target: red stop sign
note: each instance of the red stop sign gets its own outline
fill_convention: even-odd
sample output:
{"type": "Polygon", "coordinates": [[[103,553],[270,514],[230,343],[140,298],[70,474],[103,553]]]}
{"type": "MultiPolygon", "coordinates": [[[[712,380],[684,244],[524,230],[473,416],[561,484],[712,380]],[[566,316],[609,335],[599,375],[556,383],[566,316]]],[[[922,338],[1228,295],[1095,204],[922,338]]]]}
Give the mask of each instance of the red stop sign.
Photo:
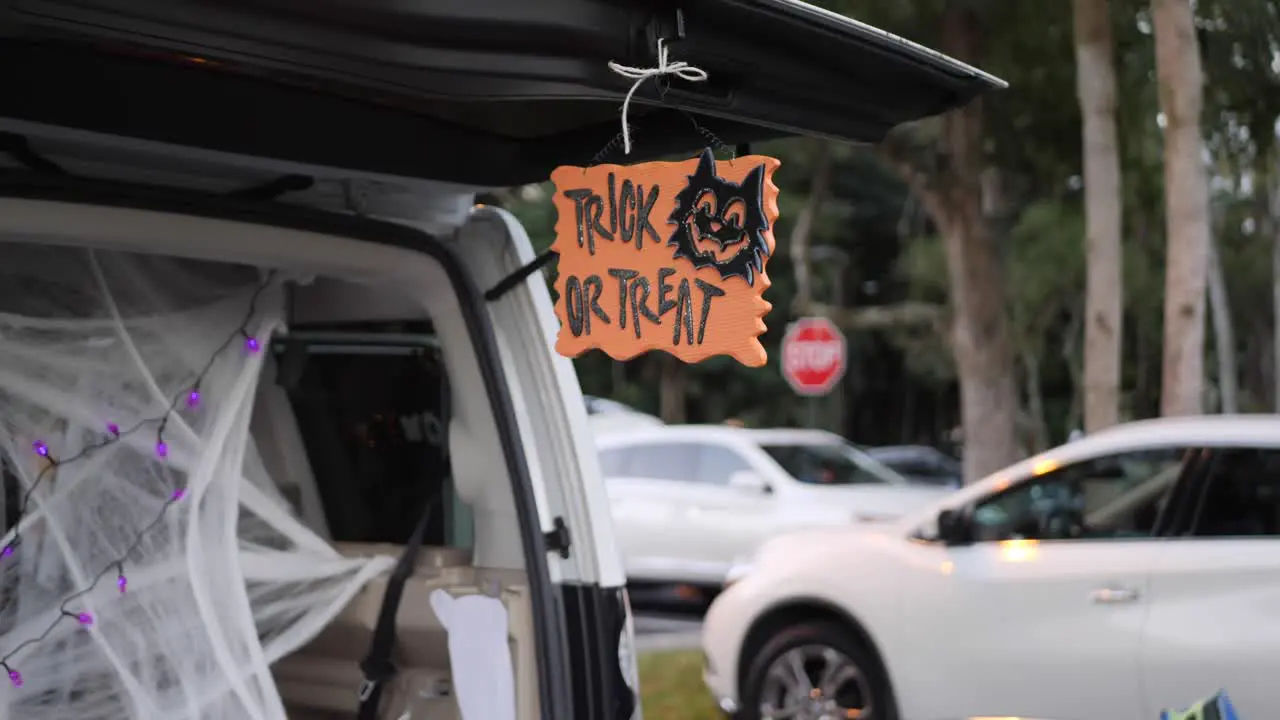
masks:
{"type": "Polygon", "coordinates": [[[829,320],[821,317],[801,318],[789,326],[782,344],[782,370],[784,378],[799,395],[818,396],[828,394],[845,374],[847,360],[845,335],[829,320]]]}

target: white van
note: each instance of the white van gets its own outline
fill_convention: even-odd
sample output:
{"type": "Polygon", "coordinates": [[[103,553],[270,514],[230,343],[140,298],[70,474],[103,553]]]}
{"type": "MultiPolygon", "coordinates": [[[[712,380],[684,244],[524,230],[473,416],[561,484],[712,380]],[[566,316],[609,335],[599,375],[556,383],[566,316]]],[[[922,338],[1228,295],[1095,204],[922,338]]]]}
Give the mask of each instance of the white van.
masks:
{"type": "Polygon", "coordinates": [[[979,71],[861,24],[793,0],[705,0],[682,7],[657,0],[274,1],[270,0],[2,0],[0,14],[0,445],[5,461],[6,570],[0,571],[0,663],[14,685],[0,693],[0,717],[42,718],[451,718],[505,710],[466,710],[467,697],[512,698],[517,718],[624,720],[638,715],[630,614],[609,509],[573,365],[553,351],[556,319],[528,237],[511,213],[474,203],[484,189],[543,181],[558,164],[586,164],[619,133],[619,103],[631,85],[606,65],[654,66],[656,40],[710,75],[707,83],[649,83],[639,89],[632,110],[636,147],[626,163],[695,151],[713,136],[730,147],[795,133],[873,142],[899,122],[942,113],[1001,83],[979,71]],[[513,672],[462,668],[460,659],[494,627],[513,672]],[[502,605],[501,622],[464,624],[463,607],[488,611],[481,596],[502,605]],[[187,402],[155,411],[154,398],[176,390],[187,402]]]}

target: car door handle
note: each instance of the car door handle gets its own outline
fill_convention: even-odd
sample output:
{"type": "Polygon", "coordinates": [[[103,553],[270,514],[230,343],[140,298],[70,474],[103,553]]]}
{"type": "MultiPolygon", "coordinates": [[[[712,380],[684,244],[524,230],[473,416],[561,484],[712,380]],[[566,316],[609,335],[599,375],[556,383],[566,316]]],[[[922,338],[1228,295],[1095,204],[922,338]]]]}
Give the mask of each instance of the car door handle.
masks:
{"type": "Polygon", "coordinates": [[[1133,602],[1139,599],[1140,593],[1137,589],[1125,587],[1103,587],[1091,591],[1089,595],[1091,602],[1098,604],[1115,604],[1133,602]]]}

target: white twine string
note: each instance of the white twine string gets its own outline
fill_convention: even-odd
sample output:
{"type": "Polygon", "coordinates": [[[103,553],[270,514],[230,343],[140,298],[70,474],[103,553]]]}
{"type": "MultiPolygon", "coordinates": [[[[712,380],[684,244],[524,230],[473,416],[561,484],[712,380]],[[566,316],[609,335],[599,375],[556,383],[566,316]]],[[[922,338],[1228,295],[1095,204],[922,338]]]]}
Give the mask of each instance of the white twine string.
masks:
{"type": "Polygon", "coordinates": [[[639,68],[620,64],[609,60],[608,67],[617,74],[635,81],[626,96],[621,110],[621,119],[624,153],[629,155],[631,148],[629,125],[627,121],[630,103],[634,94],[646,79],[672,75],[694,83],[708,80],[708,73],[684,61],[668,62],[669,49],[660,37],[657,42],[658,66],[651,68],[639,68]]]}

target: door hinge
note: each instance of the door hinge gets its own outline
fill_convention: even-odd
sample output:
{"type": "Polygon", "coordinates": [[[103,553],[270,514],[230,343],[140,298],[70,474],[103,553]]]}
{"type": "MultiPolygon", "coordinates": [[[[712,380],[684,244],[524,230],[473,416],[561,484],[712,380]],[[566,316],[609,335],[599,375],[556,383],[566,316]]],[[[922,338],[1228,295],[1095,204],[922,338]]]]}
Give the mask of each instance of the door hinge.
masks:
{"type": "Polygon", "coordinates": [[[553,519],[553,529],[544,534],[544,541],[548,552],[557,552],[561,558],[566,559],[569,557],[569,550],[571,543],[571,539],[569,529],[564,521],[563,517],[558,516],[553,519]]]}

